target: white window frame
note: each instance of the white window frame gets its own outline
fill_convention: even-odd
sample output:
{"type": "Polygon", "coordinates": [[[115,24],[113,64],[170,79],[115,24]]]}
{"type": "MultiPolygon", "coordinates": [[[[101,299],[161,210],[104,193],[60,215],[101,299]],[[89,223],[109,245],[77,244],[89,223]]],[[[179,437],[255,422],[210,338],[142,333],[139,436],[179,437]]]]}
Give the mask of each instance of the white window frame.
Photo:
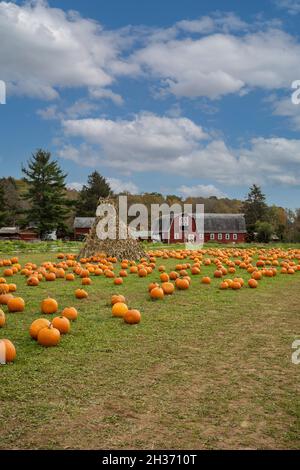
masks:
{"type": "Polygon", "coordinates": [[[238,238],[237,234],[235,232],[233,235],[233,240],[237,240],[238,238]]]}
{"type": "Polygon", "coordinates": [[[230,240],[230,234],[228,233],[225,234],[225,239],[228,240],[230,240]]]}
{"type": "Polygon", "coordinates": [[[179,240],[180,238],[180,234],[175,232],[174,234],[174,238],[175,240],[179,240]]]}
{"type": "Polygon", "coordinates": [[[218,233],[218,240],[223,240],[223,233],[218,233]]]}
{"type": "Polygon", "coordinates": [[[189,216],[181,216],[179,219],[179,225],[183,227],[188,227],[189,225],[189,216]]]}
{"type": "Polygon", "coordinates": [[[210,233],[210,240],[214,240],[215,238],[215,234],[214,233],[210,233]]]}

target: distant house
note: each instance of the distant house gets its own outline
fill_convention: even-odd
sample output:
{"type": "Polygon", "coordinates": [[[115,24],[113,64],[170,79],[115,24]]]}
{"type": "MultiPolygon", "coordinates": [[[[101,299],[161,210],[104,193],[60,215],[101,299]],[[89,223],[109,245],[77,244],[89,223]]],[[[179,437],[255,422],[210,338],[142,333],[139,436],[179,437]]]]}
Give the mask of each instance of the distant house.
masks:
{"type": "Polygon", "coordinates": [[[21,229],[18,227],[3,227],[1,228],[0,229],[0,239],[3,240],[18,240],[29,241],[38,240],[38,235],[34,228],[21,229]]]}
{"type": "Polygon", "coordinates": [[[194,214],[182,214],[171,217],[169,226],[163,223],[166,216],[161,217],[153,234],[159,236],[160,240],[166,243],[184,243],[190,241],[202,241],[206,242],[213,241],[221,243],[238,243],[245,242],[246,232],[246,226],[243,214],[228,214],[204,213],[203,230],[200,233],[197,222],[200,222],[200,217],[194,214]]]}
{"type": "Polygon", "coordinates": [[[0,239],[3,240],[19,240],[20,238],[19,230],[18,227],[4,227],[0,228],[0,239]]]}
{"type": "Polygon", "coordinates": [[[92,217],[75,217],[73,226],[74,230],[74,236],[76,240],[81,239],[85,237],[89,232],[96,218],[92,217]]]}

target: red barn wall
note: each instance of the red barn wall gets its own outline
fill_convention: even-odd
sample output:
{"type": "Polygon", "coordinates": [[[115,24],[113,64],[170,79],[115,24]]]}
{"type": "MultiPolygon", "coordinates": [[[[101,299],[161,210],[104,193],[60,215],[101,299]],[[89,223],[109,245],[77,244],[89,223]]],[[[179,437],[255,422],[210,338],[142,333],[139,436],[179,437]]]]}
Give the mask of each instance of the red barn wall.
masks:
{"type": "MultiPolygon", "coordinates": [[[[225,233],[226,232],[222,233],[222,240],[218,240],[218,233],[214,233],[214,240],[210,240],[210,233],[205,233],[204,236],[204,242],[208,242],[210,241],[220,243],[241,243],[245,242],[245,233],[236,233],[237,237],[234,241],[233,237],[233,233],[229,233],[230,237],[228,240],[225,237],[227,232],[225,233]]],[[[185,243],[184,233],[182,230],[182,235],[180,239],[175,239],[175,231],[178,226],[178,222],[176,220],[177,227],[175,227],[175,220],[173,220],[171,224],[169,235],[170,236],[166,239],[163,240],[170,243],[185,243]]],[[[192,218],[192,231],[195,232],[196,230],[196,222],[194,218],[192,218]]]]}

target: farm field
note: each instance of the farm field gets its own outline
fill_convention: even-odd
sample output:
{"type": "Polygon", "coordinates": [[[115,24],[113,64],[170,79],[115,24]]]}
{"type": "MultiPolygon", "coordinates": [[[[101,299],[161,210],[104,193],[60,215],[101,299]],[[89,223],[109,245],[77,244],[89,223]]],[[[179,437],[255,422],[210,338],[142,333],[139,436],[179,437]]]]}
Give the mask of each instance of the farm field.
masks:
{"type": "MultiPolygon", "coordinates": [[[[177,260],[173,248],[168,260],[157,256],[155,269],[145,277],[129,273],[122,285],[114,285],[113,279],[91,274],[92,285],[81,286],[82,278],[77,275],[72,283],[60,278],[52,282],[41,281],[37,287],[27,287],[26,277],[19,272],[6,281],[18,285],[14,295],[22,297],[27,304],[23,313],[7,313],[6,305],[2,306],[7,322],[0,330],[0,339],[9,338],[18,350],[15,362],[0,367],[0,410],[1,434],[0,449],[247,449],[297,449],[300,443],[299,365],[291,364],[292,342],[300,336],[300,319],[299,300],[300,270],[291,275],[280,273],[281,267],[276,265],[278,273],[273,277],[263,276],[255,289],[247,287],[251,273],[235,264],[236,272],[224,275],[223,279],[241,277],[246,283],[241,289],[219,289],[222,279],[214,277],[216,266],[213,259],[220,258],[224,267],[226,256],[232,261],[241,260],[246,251],[242,249],[207,247],[201,256],[201,273],[193,275],[185,268],[192,281],[188,289],[179,290],[156,301],[149,298],[148,285],[152,282],[161,283],[158,267],[164,264],[167,274],[175,270],[177,264],[194,263],[189,257],[177,260]],[[60,313],[67,306],[77,307],[79,318],[72,323],[70,333],[63,336],[57,347],[45,348],[29,337],[29,327],[33,320],[42,317],[52,319],[55,315],[42,315],[39,303],[48,296],[57,299],[60,313]],[[115,293],[125,295],[128,306],[141,312],[142,320],[138,325],[128,325],[120,318],[112,317],[110,298],[115,293]],[[74,290],[82,287],[88,292],[88,299],[75,299],[74,290]],[[203,276],[211,277],[211,284],[200,283],[203,276]],[[206,258],[211,258],[211,264],[205,265],[206,258]]],[[[39,266],[46,261],[58,264],[57,253],[18,253],[22,268],[28,261],[39,266]]],[[[253,248],[251,262],[255,267],[259,255],[271,258],[269,249],[253,248]]],[[[300,265],[300,251],[295,249],[291,260],[300,265]]],[[[280,247],[271,248],[280,252],[278,265],[285,257],[280,247]]],[[[12,254],[1,253],[0,259],[11,258],[12,254]]],[[[121,268],[119,263],[114,263],[114,270],[117,274],[121,268]]],[[[0,267],[0,277],[4,274],[5,267],[0,267]]]]}

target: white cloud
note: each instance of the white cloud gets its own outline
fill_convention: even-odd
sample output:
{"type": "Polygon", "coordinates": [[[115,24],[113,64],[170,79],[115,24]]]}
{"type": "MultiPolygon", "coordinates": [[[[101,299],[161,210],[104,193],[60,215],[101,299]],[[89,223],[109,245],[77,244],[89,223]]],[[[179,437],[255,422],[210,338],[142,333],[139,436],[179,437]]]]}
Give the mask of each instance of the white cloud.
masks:
{"type": "Polygon", "coordinates": [[[300,46],[292,36],[278,29],[273,28],[266,31],[247,32],[242,35],[219,33],[194,38],[186,37],[174,39],[157,40],[153,39],[147,46],[136,51],[131,57],[131,61],[140,65],[144,70],[154,78],[159,78],[164,90],[172,93],[178,97],[195,97],[204,96],[214,99],[230,93],[242,93],[256,87],[268,90],[289,87],[294,77],[300,75],[300,46]]]}
{"type": "Polygon", "coordinates": [[[58,97],[58,87],[105,87],[111,85],[114,79],[113,75],[110,71],[111,67],[118,65],[120,51],[122,47],[121,31],[113,33],[105,30],[95,21],[83,18],[77,13],[73,11],[65,12],[61,9],[49,7],[46,2],[39,0],[34,2],[27,2],[21,5],[9,2],[0,2],[0,52],[1,78],[7,82],[8,90],[16,94],[21,94],[44,99],[53,99],[58,97]]]}
{"type": "Polygon", "coordinates": [[[70,144],[63,145],[58,151],[57,153],[59,157],[64,159],[73,161],[73,162],[83,166],[91,167],[95,167],[99,161],[99,152],[97,153],[92,147],[85,143],[83,143],[76,147],[70,144]]]}
{"type": "Polygon", "coordinates": [[[179,189],[179,193],[185,197],[206,197],[215,196],[221,198],[223,198],[227,196],[220,190],[213,185],[211,184],[207,185],[197,184],[199,185],[192,186],[182,185],[179,189]]]}
{"type": "Polygon", "coordinates": [[[295,15],[300,13],[300,1],[298,0],[276,0],[276,2],[275,2],[278,8],[285,10],[288,13],[292,15],[295,15]]]}
{"type": "Polygon", "coordinates": [[[128,192],[132,194],[136,194],[140,191],[139,190],[136,184],[130,181],[124,181],[117,178],[107,178],[108,181],[111,188],[115,193],[128,192]]]}
{"type": "Polygon", "coordinates": [[[278,116],[282,116],[288,118],[288,123],[293,130],[300,130],[300,105],[296,105],[292,102],[291,97],[278,99],[280,98],[274,96],[271,101],[273,109],[273,114],[278,116]]]}
{"type": "Polygon", "coordinates": [[[198,19],[194,20],[182,20],[176,23],[175,27],[182,30],[190,33],[194,33],[207,34],[218,31],[227,32],[232,31],[249,30],[249,25],[240,19],[236,14],[231,12],[227,13],[221,12],[223,13],[218,12],[210,16],[203,16],[198,19]]]}
{"type": "Polygon", "coordinates": [[[58,105],[50,105],[45,108],[39,109],[38,108],[37,113],[43,120],[53,120],[72,119],[76,119],[80,117],[88,116],[94,111],[98,109],[98,105],[94,103],[81,99],[76,101],[71,105],[61,110],[59,109],[58,105]]]}
{"type": "Polygon", "coordinates": [[[116,105],[120,105],[124,104],[124,101],[121,95],[117,94],[110,90],[102,88],[92,88],[88,91],[90,91],[90,95],[92,98],[99,99],[111,99],[116,105]]]}
{"type": "Polygon", "coordinates": [[[85,139],[84,147],[80,149],[67,146],[59,153],[61,157],[71,159],[78,163],[88,165],[104,165],[128,173],[153,171],[165,174],[176,174],[188,178],[193,178],[213,180],[219,183],[236,186],[256,182],[261,184],[265,183],[300,184],[300,140],[275,137],[267,138],[259,137],[251,140],[248,146],[232,149],[222,139],[215,137],[213,133],[209,137],[202,128],[189,119],[183,118],[160,117],[150,113],[142,113],[129,120],[86,119],[76,120],[68,120],[63,122],[65,137],[75,137],[85,139]]]}
{"type": "Polygon", "coordinates": [[[71,183],[67,183],[67,188],[70,189],[74,190],[79,191],[82,189],[83,185],[83,183],[77,182],[69,182],[71,183]]]}
{"type": "MultiPolygon", "coordinates": [[[[300,46],[296,39],[280,30],[278,23],[255,21],[251,24],[246,23],[233,13],[219,12],[196,19],[184,19],[167,28],[133,27],[129,26],[112,31],[106,30],[95,20],[82,18],[79,13],[50,7],[45,1],[38,0],[20,5],[12,2],[0,2],[0,55],[1,79],[7,82],[9,93],[51,100],[57,98],[61,89],[68,87],[86,87],[93,99],[110,99],[117,105],[123,104],[123,97],[110,89],[116,80],[124,75],[142,79],[152,78],[160,81],[161,89],[180,97],[195,97],[204,96],[214,99],[232,93],[242,94],[256,87],[270,90],[284,88],[300,73],[300,46]]],[[[290,9],[297,9],[297,0],[285,0],[290,9]]]]}
{"type": "Polygon", "coordinates": [[[159,160],[163,163],[167,160],[179,157],[183,154],[189,153],[198,147],[198,141],[207,137],[202,128],[186,118],[176,118],[162,117],[149,113],[141,113],[132,120],[122,120],[92,119],[70,120],[63,121],[64,130],[67,136],[74,136],[81,137],[93,144],[97,144],[102,148],[103,159],[108,159],[107,164],[114,167],[128,171],[144,171],[152,168],[155,161],[159,160]]]}

